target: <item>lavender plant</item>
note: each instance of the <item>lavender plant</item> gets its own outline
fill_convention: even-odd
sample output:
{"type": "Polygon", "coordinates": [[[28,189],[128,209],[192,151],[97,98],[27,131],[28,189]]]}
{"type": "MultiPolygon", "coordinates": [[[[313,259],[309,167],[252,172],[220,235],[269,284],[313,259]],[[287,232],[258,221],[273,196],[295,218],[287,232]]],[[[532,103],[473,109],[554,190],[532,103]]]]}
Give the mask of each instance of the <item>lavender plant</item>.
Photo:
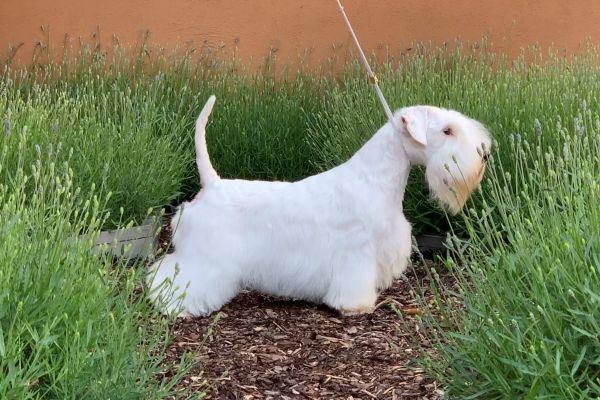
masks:
{"type": "Polygon", "coordinates": [[[31,144],[23,128],[8,144],[7,137],[0,137],[0,174],[11,168],[9,180],[0,182],[0,288],[0,370],[0,399],[52,398],[77,398],[96,399],[119,398],[160,398],[173,394],[171,389],[178,379],[168,382],[161,382],[162,361],[167,335],[167,320],[160,318],[138,293],[143,268],[128,268],[121,262],[113,263],[112,257],[99,255],[91,249],[108,214],[104,213],[106,198],[92,188],[86,192],[75,186],[74,173],[69,160],[75,155],[67,149],[39,149],[33,159],[27,154],[31,144]]]}
{"type": "Polygon", "coordinates": [[[511,136],[507,144],[498,146],[490,170],[491,175],[482,209],[470,208],[463,219],[469,239],[451,237],[449,241],[452,252],[445,263],[458,282],[454,288],[437,286],[437,306],[441,311],[441,318],[426,318],[430,338],[435,343],[436,355],[424,354],[427,367],[446,388],[451,397],[466,398],[504,399],[508,398],[583,399],[597,398],[600,394],[600,210],[600,126],[597,115],[582,107],[581,116],[573,119],[573,129],[547,130],[528,139],[511,136]],[[557,145],[545,148],[541,143],[550,139],[557,145]]]}

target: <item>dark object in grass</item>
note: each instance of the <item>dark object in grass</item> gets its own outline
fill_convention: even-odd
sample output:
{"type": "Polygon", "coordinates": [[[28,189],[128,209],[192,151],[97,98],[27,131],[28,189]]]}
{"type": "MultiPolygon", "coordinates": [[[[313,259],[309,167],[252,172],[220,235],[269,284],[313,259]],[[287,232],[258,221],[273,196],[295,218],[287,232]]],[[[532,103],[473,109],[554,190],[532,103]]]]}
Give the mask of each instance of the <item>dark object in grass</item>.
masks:
{"type": "Polygon", "coordinates": [[[440,255],[444,253],[446,249],[442,236],[438,235],[428,234],[423,234],[416,237],[417,245],[421,256],[413,254],[413,259],[422,257],[428,260],[435,260],[436,256],[440,255]]]}

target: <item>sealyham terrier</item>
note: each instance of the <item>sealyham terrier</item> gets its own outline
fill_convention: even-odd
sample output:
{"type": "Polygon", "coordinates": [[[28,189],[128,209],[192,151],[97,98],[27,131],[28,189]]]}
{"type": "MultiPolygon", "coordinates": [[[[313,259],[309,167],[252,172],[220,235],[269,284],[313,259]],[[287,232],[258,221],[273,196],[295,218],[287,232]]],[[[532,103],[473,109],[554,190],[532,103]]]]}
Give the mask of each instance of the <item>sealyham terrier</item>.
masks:
{"type": "Polygon", "coordinates": [[[210,161],[205,139],[205,128],[216,98],[211,95],[196,122],[195,141],[199,174],[203,187],[193,200],[181,205],[172,221],[174,251],[155,262],[149,269],[147,278],[151,299],[163,312],[183,316],[207,315],[219,309],[245,287],[267,294],[323,303],[345,315],[368,313],[374,309],[379,291],[389,287],[406,269],[411,253],[411,226],[403,214],[402,203],[406,184],[412,164],[425,166],[427,180],[432,194],[453,213],[457,213],[483,178],[485,167],[485,152],[490,149],[490,135],[482,124],[456,111],[429,106],[414,106],[398,109],[393,118],[399,132],[388,122],[348,161],[332,169],[296,182],[273,182],[220,179],[210,161]]]}

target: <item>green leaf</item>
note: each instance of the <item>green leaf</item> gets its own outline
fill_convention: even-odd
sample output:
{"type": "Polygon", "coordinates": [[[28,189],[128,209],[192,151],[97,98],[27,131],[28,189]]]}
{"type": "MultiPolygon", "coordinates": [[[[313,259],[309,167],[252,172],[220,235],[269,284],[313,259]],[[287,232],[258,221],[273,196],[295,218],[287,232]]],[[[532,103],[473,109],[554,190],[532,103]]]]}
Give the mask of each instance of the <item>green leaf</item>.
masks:
{"type": "Polygon", "coordinates": [[[578,332],[581,333],[586,336],[591,338],[595,339],[599,336],[597,334],[593,334],[583,329],[573,325],[571,325],[572,328],[578,332]]]}
{"type": "Polygon", "coordinates": [[[539,391],[540,386],[539,383],[539,379],[540,378],[536,377],[533,382],[530,390],[526,397],[525,396],[524,400],[533,400],[537,398],[537,395],[539,391]]]}
{"type": "Polygon", "coordinates": [[[555,371],[557,375],[560,375],[560,362],[561,354],[560,347],[556,349],[555,360],[555,371]]]}
{"type": "Polygon", "coordinates": [[[3,330],[1,324],[0,326],[0,356],[2,359],[5,355],[5,346],[3,334],[3,330]]]}
{"type": "Polygon", "coordinates": [[[580,365],[584,358],[587,351],[587,345],[583,347],[578,357],[571,370],[570,375],[573,379],[575,375],[575,374],[579,368],[580,365]]]}

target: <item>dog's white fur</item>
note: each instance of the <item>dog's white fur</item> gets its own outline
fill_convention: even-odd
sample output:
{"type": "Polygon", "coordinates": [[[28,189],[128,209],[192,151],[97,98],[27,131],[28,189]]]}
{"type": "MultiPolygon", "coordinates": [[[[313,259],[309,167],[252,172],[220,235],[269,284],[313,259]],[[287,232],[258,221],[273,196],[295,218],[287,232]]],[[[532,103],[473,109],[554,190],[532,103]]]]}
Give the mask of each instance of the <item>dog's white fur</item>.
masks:
{"type": "Polygon", "coordinates": [[[374,308],[379,290],[385,289],[406,269],[411,251],[411,227],[402,212],[402,202],[411,164],[425,165],[427,181],[434,195],[453,212],[459,212],[469,195],[481,181],[485,167],[481,154],[491,147],[489,134],[482,124],[455,111],[428,106],[417,106],[400,109],[394,116],[399,133],[388,122],[347,162],[326,172],[293,183],[220,179],[211,164],[205,143],[205,128],[215,100],[213,95],[207,102],[196,123],[197,163],[203,187],[194,199],[180,207],[172,222],[175,252],[151,265],[148,276],[151,298],[165,313],[176,313],[181,316],[207,315],[223,306],[243,288],[252,288],[264,293],[323,303],[346,314],[369,312],[374,308]]]}

